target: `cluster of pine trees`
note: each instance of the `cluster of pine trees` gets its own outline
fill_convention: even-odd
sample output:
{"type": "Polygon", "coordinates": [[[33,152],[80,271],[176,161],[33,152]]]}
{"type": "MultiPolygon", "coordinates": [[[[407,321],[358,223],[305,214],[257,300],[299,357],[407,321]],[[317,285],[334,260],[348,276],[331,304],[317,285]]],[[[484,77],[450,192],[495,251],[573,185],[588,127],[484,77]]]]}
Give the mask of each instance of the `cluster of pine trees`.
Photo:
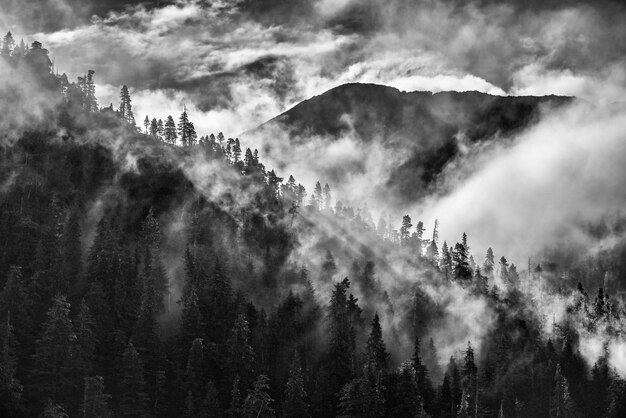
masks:
{"type": "Polygon", "coordinates": [[[307,190],[291,176],[285,181],[261,162],[257,150],[242,150],[239,140],[211,134],[198,140],[185,109],[176,127],[171,116],[164,122],[146,117],[143,134],[137,132],[128,88],[123,87],[119,109],[97,107],[92,70],[72,84],[54,73],[47,52],[39,44],[15,46],[9,33],[2,42],[1,58],[18,69],[22,64],[41,70],[40,78],[63,99],[52,119],[69,134],[63,141],[54,140],[56,132],[34,126],[0,148],[0,357],[0,415],[56,417],[442,417],[620,417],[626,415],[626,382],[611,365],[607,346],[591,368],[581,355],[579,343],[584,332],[621,336],[624,305],[600,288],[595,298],[590,298],[581,283],[571,291],[566,317],[545,333],[545,320],[538,315],[537,301],[521,289],[546,274],[540,265],[523,276],[503,256],[497,265],[491,248],[480,265],[474,261],[465,233],[458,244],[438,246],[438,224],[426,239],[424,225],[405,215],[398,231],[383,217],[375,226],[367,206],[356,209],[339,201],[333,206],[330,186],[317,183],[306,205],[307,190]],[[466,342],[445,362],[439,357],[444,309],[427,294],[424,282],[411,282],[394,289],[380,282],[386,267],[371,251],[349,256],[314,229],[317,221],[341,226],[349,237],[375,244],[404,259],[429,282],[483,301],[492,313],[490,328],[482,341],[466,342]],[[113,123],[125,128],[126,141],[161,140],[163,150],[181,140],[181,158],[199,152],[226,172],[235,173],[251,197],[236,207],[209,199],[191,184],[175,163],[150,156],[141,157],[136,171],[124,172],[107,144],[81,141],[85,132],[113,123]],[[302,238],[317,238],[325,256],[295,263],[290,257],[302,238]],[[412,295],[408,310],[394,303],[403,293],[412,295]],[[396,349],[409,339],[410,353],[396,349]]]}

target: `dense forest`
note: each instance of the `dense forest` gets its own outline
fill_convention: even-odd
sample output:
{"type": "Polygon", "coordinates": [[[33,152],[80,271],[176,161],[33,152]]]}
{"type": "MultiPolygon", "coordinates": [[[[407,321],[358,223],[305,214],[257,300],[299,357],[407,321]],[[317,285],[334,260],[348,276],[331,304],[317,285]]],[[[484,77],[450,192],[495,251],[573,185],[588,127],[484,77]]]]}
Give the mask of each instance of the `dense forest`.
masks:
{"type": "MultiPolygon", "coordinates": [[[[262,162],[259,152],[221,134],[198,135],[186,108],[178,118],[146,116],[138,128],[128,87],[121,88],[119,105],[99,106],[92,71],[74,81],[55,73],[47,50],[38,42],[17,44],[10,33],[3,38],[0,54],[0,347],[0,416],[14,417],[478,417],[626,417],[626,381],[616,366],[624,333],[625,305],[617,290],[609,296],[606,284],[622,280],[624,245],[577,260],[555,250],[552,258],[519,267],[489,249],[485,255],[471,253],[471,237],[464,235],[453,244],[439,238],[437,222],[430,231],[409,216],[375,221],[366,205],[343,202],[323,180],[308,191],[290,175],[287,180],[262,162]]],[[[626,224],[618,214],[587,228],[600,237],[620,237],[626,224]]]]}

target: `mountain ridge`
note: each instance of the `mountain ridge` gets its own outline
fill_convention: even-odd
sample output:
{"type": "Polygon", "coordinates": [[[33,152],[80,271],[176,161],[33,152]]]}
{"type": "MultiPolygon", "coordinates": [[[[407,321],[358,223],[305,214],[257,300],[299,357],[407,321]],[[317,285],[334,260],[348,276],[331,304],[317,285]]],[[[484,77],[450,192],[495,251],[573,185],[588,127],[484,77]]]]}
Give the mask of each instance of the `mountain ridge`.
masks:
{"type": "MultiPolygon", "coordinates": [[[[555,108],[576,100],[572,97],[551,95],[547,96],[498,96],[475,91],[462,92],[448,91],[436,92],[420,91],[408,92],[380,84],[347,83],[303,101],[288,110],[242,135],[255,137],[263,143],[271,143],[278,133],[293,146],[305,144],[315,137],[327,138],[331,142],[347,136],[362,144],[379,144],[385,149],[405,151],[407,157],[395,169],[384,183],[382,189],[392,189],[391,194],[405,203],[415,201],[425,194],[434,191],[434,181],[446,166],[459,152],[458,137],[463,136],[469,144],[511,137],[537,122],[546,109],[555,108]]],[[[332,181],[343,182],[344,178],[333,178],[332,181]]]]}

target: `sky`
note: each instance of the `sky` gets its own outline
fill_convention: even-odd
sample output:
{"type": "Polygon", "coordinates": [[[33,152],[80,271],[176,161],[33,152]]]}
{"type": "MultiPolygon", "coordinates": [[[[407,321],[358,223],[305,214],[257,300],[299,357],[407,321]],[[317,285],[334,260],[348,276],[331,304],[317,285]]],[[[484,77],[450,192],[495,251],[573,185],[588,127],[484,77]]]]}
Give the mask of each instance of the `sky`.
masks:
{"type": "Polygon", "coordinates": [[[227,136],[235,136],[279,114],[300,101],[347,82],[371,82],[389,85],[407,91],[476,90],[493,94],[535,95],[556,94],[593,97],[600,87],[622,93],[626,84],[624,72],[625,34],[626,9],[617,1],[484,1],[408,0],[178,0],[174,1],[74,0],[1,0],[0,27],[14,32],[17,38],[38,39],[51,50],[59,71],[73,77],[95,69],[100,105],[117,104],[119,88],[126,83],[132,92],[137,119],[178,115],[186,105],[201,134],[223,131],[227,136]]]}

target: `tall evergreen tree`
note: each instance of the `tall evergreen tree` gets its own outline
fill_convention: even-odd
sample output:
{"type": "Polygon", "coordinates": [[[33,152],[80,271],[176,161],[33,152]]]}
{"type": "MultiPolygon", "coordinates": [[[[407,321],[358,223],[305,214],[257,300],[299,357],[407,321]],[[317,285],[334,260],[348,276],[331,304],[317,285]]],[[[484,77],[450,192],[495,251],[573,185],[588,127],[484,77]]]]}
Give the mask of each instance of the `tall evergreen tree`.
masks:
{"type": "Polygon", "coordinates": [[[229,338],[227,343],[228,351],[228,355],[227,368],[232,379],[238,376],[244,388],[251,382],[253,372],[252,367],[254,359],[254,352],[249,342],[250,338],[250,331],[248,326],[248,322],[244,314],[240,314],[237,318],[234,324],[229,338]]]}
{"type": "Polygon", "coordinates": [[[97,376],[93,377],[84,377],[84,388],[83,401],[81,407],[81,417],[86,418],[107,418],[112,416],[109,406],[110,395],[104,393],[104,382],[102,376],[97,376]]]}
{"type": "Polygon", "coordinates": [[[136,125],[135,120],[132,109],[132,105],[129,91],[127,86],[124,85],[121,90],[120,97],[120,103],[119,112],[120,118],[134,128],[136,125]]]}
{"type": "Polygon", "coordinates": [[[123,375],[120,384],[120,389],[121,397],[117,416],[138,418],[149,417],[148,406],[149,398],[145,391],[145,383],[143,373],[143,368],[140,361],[139,356],[132,343],[129,343],[122,357],[122,369],[123,375]]]}
{"type": "Polygon", "coordinates": [[[366,353],[367,365],[378,374],[385,373],[388,367],[390,356],[386,349],[382,334],[382,330],[378,314],[376,313],[372,322],[370,334],[367,343],[366,353]]]}
{"type": "Polygon", "coordinates": [[[72,393],[78,389],[72,375],[75,368],[73,353],[76,340],[76,335],[69,316],[70,306],[65,297],[59,295],[54,298],[52,307],[47,312],[42,334],[36,343],[36,349],[33,359],[34,365],[32,379],[35,391],[41,396],[49,397],[65,406],[69,405],[72,393]]]}
{"type": "Polygon", "coordinates": [[[178,137],[177,132],[176,125],[174,120],[172,116],[168,116],[165,123],[164,132],[164,141],[172,145],[175,145],[178,137]]]}
{"type": "Polygon", "coordinates": [[[299,417],[306,418],[310,416],[306,402],[306,397],[307,397],[304,385],[304,380],[302,374],[302,370],[300,364],[299,357],[296,353],[293,360],[286,385],[284,400],[282,407],[282,418],[292,418],[299,417]]]}
{"type": "Polygon", "coordinates": [[[410,231],[412,227],[411,219],[409,215],[405,215],[404,217],[403,215],[402,225],[400,229],[400,242],[402,246],[409,246],[411,234],[410,231]]]}
{"type": "Polygon", "coordinates": [[[15,41],[11,32],[10,31],[3,37],[2,42],[2,47],[0,50],[0,56],[7,57],[11,56],[12,53],[15,46],[15,41]]]}
{"type": "Polygon", "coordinates": [[[15,355],[16,343],[13,333],[13,328],[9,314],[2,330],[2,339],[1,337],[2,348],[0,355],[0,416],[5,416],[9,417],[21,415],[21,404],[22,386],[16,378],[17,360],[15,355]]]}
{"type": "Polygon", "coordinates": [[[488,248],[483,265],[483,273],[488,277],[489,277],[493,274],[495,263],[495,259],[494,254],[491,248],[488,248]]]}
{"type": "Polygon", "coordinates": [[[275,416],[274,410],[271,405],[273,401],[269,394],[269,389],[268,378],[264,375],[259,375],[252,389],[247,396],[244,402],[242,410],[242,418],[274,418],[275,416]]]}

